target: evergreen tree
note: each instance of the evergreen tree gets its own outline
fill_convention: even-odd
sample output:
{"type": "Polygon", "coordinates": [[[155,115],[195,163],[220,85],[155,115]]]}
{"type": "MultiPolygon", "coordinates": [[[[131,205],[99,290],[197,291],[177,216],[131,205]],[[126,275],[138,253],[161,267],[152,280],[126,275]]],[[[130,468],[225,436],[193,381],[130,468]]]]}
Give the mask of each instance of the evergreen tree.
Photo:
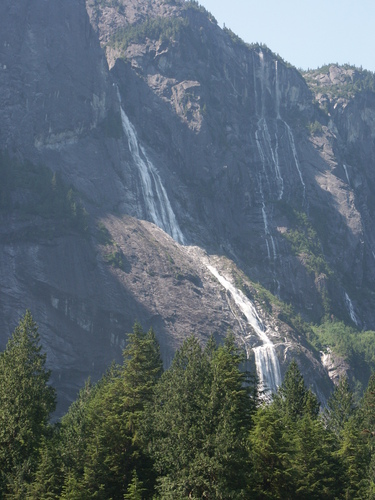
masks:
{"type": "Polygon", "coordinates": [[[195,337],[191,337],[185,341],[181,349],[177,352],[171,367],[163,376],[157,388],[154,408],[150,416],[152,454],[159,477],[159,492],[162,499],[173,498],[246,498],[247,470],[246,440],[251,423],[251,415],[254,410],[254,402],[249,396],[250,391],[245,374],[239,369],[243,358],[235,345],[233,337],[230,333],[223,346],[216,348],[211,340],[204,351],[195,337]]]}
{"type": "Polygon", "coordinates": [[[294,498],[303,500],[307,498],[319,500],[324,499],[333,499],[341,497],[344,487],[344,474],[342,465],[336,454],[336,448],[333,434],[325,428],[321,420],[315,418],[311,414],[307,414],[295,422],[295,429],[292,431],[294,435],[294,452],[291,458],[291,463],[295,480],[295,493],[294,498]]]}
{"type": "Polygon", "coordinates": [[[338,438],[341,433],[346,423],[353,414],[355,409],[354,396],[349,386],[348,379],[345,377],[339,380],[339,384],[335,387],[333,392],[327,403],[327,407],[324,413],[324,419],[327,425],[327,428],[333,432],[338,438]]]}
{"type": "Polygon", "coordinates": [[[124,500],[142,500],[143,496],[146,492],[141,481],[139,481],[138,476],[135,469],[133,471],[131,483],[129,485],[127,492],[124,496],[124,500]]]}
{"type": "MultiPolygon", "coordinates": [[[[359,431],[359,437],[358,432],[352,436],[351,446],[355,445],[353,455],[346,457],[351,459],[352,463],[355,467],[352,467],[352,474],[358,475],[360,488],[356,491],[364,491],[367,498],[375,498],[375,373],[370,378],[370,379],[362,401],[361,406],[356,418],[357,428],[359,431]]],[[[354,477],[352,477],[352,487],[354,477]]]]}
{"type": "Polygon", "coordinates": [[[294,360],[288,368],[283,382],[270,405],[261,408],[254,417],[254,427],[250,433],[249,442],[250,454],[252,461],[252,482],[254,493],[257,498],[333,498],[340,495],[343,489],[342,470],[341,463],[337,456],[332,433],[326,430],[318,416],[319,406],[316,396],[306,387],[297,364],[294,360]]]}
{"type": "Polygon", "coordinates": [[[33,482],[27,486],[27,492],[26,496],[27,500],[40,500],[44,499],[53,500],[57,500],[61,498],[61,492],[64,479],[63,458],[61,454],[60,436],[59,427],[56,425],[52,430],[48,438],[44,438],[40,446],[39,454],[36,471],[33,477],[33,482]]]}
{"type": "Polygon", "coordinates": [[[367,437],[363,430],[363,417],[361,407],[344,425],[340,438],[340,446],[338,454],[345,468],[345,498],[367,498],[367,491],[369,487],[368,478],[368,473],[371,456],[369,448],[367,445],[367,437]]]}
{"type": "Polygon", "coordinates": [[[40,339],[37,326],[32,317],[29,310],[20,321],[8,343],[4,352],[0,354],[0,459],[1,481],[0,491],[5,492],[10,483],[14,485],[29,479],[30,472],[37,457],[40,444],[43,437],[47,431],[50,414],[55,408],[55,390],[49,385],[50,371],[45,368],[46,355],[41,352],[40,339]]]}
{"type": "Polygon", "coordinates": [[[279,407],[284,416],[288,419],[294,422],[298,419],[306,415],[310,415],[313,418],[317,418],[319,411],[319,403],[316,397],[311,390],[306,387],[303,377],[295,360],[293,360],[290,364],[287,370],[282,384],[278,389],[277,393],[274,397],[274,401],[277,407],[279,407]]]}
{"type": "Polygon", "coordinates": [[[273,403],[269,405],[262,405],[253,417],[254,425],[249,435],[249,451],[251,460],[250,483],[253,497],[261,499],[269,499],[292,498],[295,488],[295,475],[292,464],[295,445],[294,441],[294,437],[291,426],[287,424],[285,419],[279,407],[273,403]]]}
{"type": "Polygon", "coordinates": [[[128,342],[124,354],[124,367],[116,368],[99,386],[88,402],[84,419],[86,431],[83,472],[71,475],[64,494],[66,498],[72,497],[76,498],[123,499],[132,480],[132,473],[136,468],[139,479],[143,484],[148,496],[152,490],[154,478],[152,470],[152,463],[145,453],[140,430],[146,404],[151,400],[155,385],[162,372],[162,364],[158,345],[153,330],[145,334],[139,324],[135,324],[133,332],[128,335],[128,342]]]}

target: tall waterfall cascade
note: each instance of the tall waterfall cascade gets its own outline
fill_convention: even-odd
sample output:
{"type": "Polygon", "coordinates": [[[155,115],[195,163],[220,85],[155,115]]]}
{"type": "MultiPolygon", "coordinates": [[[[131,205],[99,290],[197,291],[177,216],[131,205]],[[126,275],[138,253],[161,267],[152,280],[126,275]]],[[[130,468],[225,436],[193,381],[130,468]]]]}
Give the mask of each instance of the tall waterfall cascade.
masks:
{"type": "Polygon", "coordinates": [[[275,240],[269,227],[267,213],[267,199],[263,193],[262,178],[265,187],[275,184],[278,192],[278,200],[282,200],[284,195],[284,182],[279,155],[279,150],[284,151],[289,150],[291,163],[298,173],[302,188],[303,206],[306,201],[306,188],[296,147],[293,133],[287,122],[282,119],[280,111],[281,93],[279,85],[279,65],[276,59],[274,69],[275,73],[274,86],[270,87],[269,82],[269,70],[266,65],[263,52],[259,51],[259,68],[255,72],[255,61],[254,57],[254,93],[257,122],[255,133],[255,140],[262,168],[262,173],[259,179],[260,190],[262,198],[262,216],[264,228],[264,236],[269,260],[275,260],[277,257],[275,240]],[[272,93],[274,97],[274,105],[276,117],[271,118],[266,116],[266,92],[272,93]],[[260,87],[260,95],[256,89],[260,87]],[[260,84],[257,86],[257,79],[260,84]]]}
{"type": "MultiPolygon", "coordinates": [[[[121,116],[123,130],[128,140],[129,149],[133,160],[138,169],[147,214],[153,222],[167,233],[178,243],[185,244],[185,239],[176,218],[159,174],[138,139],[135,128],[121,106],[121,116]]],[[[273,343],[268,337],[263,324],[257,313],[255,306],[245,295],[220,274],[216,268],[207,263],[205,259],[201,259],[202,263],[229,293],[240,312],[244,315],[248,323],[261,341],[261,345],[254,347],[250,345],[250,333],[244,334],[243,338],[248,358],[251,350],[253,350],[255,359],[256,369],[260,384],[260,390],[266,395],[276,391],[281,382],[280,366],[273,343]]],[[[272,236],[268,228],[268,223],[264,202],[262,209],[266,238],[270,240],[274,260],[276,257],[276,247],[272,236]]],[[[277,155],[270,147],[271,154],[276,170],[279,174],[277,155]]],[[[263,129],[263,136],[267,137],[268,130],[266,122],[263,129]]],[[[279,177],[281,188],[284,184],[280,175],[279,177]]],[[[269,244],[267,240],[268,251],[270,256],[269,244]]],[[[120,104],[121,99],[118,91],[120,104]]],[[[232,311],[235,317],[236,312],[232,311]]]]}
{"type": "Polygon", "coordinates": [[[121,108],[121,117],[123,130],[128,139],[129,149],[140,176],[142,191],[147,214],[153,222],[171,236],[176,241],[183,245],[185,241],[179,226],[165,189],[156,168],[148,157],[144,148],[140,144],[133,124],[131,123],[122,107],[121,108]]]}
{"type": "Polygon", "coordinates": [[[217,269],[207,263],[207,268],[225,289],[230,293],[233,300],[261,341],[262,345],[252,348],[250,342],[251,333],[244,334],[243,338],[248,358],[250,349],[253,349],[255,357],[256,369],[260,384],[260,390],[266,395],[271,392],[275,392],[277,388],[281,383],[281,378],[279,362],[276,353],[275,347],[267,335],[263,324],[259,316],[253,303],[238,289],[219,273],[217,269]]]}

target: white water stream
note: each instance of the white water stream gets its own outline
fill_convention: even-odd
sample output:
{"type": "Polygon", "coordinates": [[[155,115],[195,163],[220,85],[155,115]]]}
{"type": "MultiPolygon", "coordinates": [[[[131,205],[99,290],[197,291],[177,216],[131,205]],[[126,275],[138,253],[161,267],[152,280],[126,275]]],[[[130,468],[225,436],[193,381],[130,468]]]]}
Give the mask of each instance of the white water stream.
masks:
{"type": "Polygon", "coordinates": [[[129,149],[140,174],[142,190],[145,204],[148,215],[155,224],[169,234],[173,239],[179,243],[184,244],[184,238],[179,226],[158,172],[148,157],[145,150],[139,143],[135,129],[121,106],[121,116],[123,129],[128,139],[129,149]]]}
{"type": "Polygon", "coordinates": [[[306,186],[303,178],[302,173],[299,162],[293,134],[292,131],[289,126],[284,120],[283,123],[284,123],[288,133],[289,143],[292,150],[293,155],[296,168],[298,172],[303,189],[303,201],[305,204],[306,192],[306,186]]]}
{"type": "MultiPolygon", "coordinates": [[[[255,359],[257,373],[260,384],[260,390],[265,394],[276,391],[277,387],[281,384],[281,379],[279,363],[274,346],[265,332],[264,326],[258,315],[255,307],[251,301],[244,294],[221,275],[216,268],[208,264],[207,268],[216,278],[219,282],[230,294],[233,300],[261,341],[262,345],[253,348],[255,359]]],[[[243,338],[248,358],[251,347],[249,343],[251,337],[251,333],[246,333],[243,338]]]]}
{"type": "MultiPolygon", "coordinates": [[[[144,200],[148,215],[155,224],[166,232],[176,241],[182,245],[186,242],[179,226],[158,172],[148,157],[144,148],[140,144],[134,127],[121,107],[122,126],[128,141],[130,153],[139,172],[144,200]]],[[[260,390],[265,394],[275,391],[281,383],[280,367],[274,346],[265,332],[264,326],[252,302],[239,290],[227,280],[212,266],[202,257],[201,261],[216,278],[226,291],[230,293],[233,300],[252,328],[255,332],[262,344],[253,349],[255,357],[256,369],[260,384],[260,390]]],[[[270,239],[274,258],[276,258],[276,247],[272,236],[269,231],[264,202],[262,210],[266,236],[270,239]]],[[[248,358],[252,347],[249,342],[252,334],[246,333],[243,338],[248,358]]],[[[235,311],[231,308],[232,314],[236,317],[235,311]]],[[[272,148],[270,145],[270,150],[273,156],[272,148]]],[[[264,129],[266,131],[266,123],[264,129]]],[[[121,99],[119,94],[120,104],[121,99]]]]}
{"type": "Polygon", "coordinates": [[[278,150],[279,146],[277,133],[275,133],[275,147],[273,148],[269,131],[266,119],[262,117],[258,122],[255,134],[257,147],[265,175],[267,176],[266,168],[267,164],[274,170],[279,193],[278,194],[278,200],[282,199],[284,191],[284,182],[280,168],[278,150]]]}
{"type": "Polygon", "coordinates": [[[280,112],[280,101],[281,99],[279,86],[278,79],[278,62],[276,59],[275,64],[275,91],[276,109],[277,119],[281,119],[280,112]]]}
{"type": "Polygon", "coordinates": [[[344,172],[345,170],[346,178],[349,186],[350,188],[350,181],[347,168],[346,164],[343,164],[344,172]]]}
{"type": "MultiPolygon", "coordinates": [[[[275,61],[275,103],[276,119],[275,124],[276,128],[275,139],[275,148],[272,147],[271,139],[265,115],[265,88],[270,88],[267,85],[267,78],[264,58],[264,54],[261,50],[259,53],[260,68],[261,98],[261,117],[257,123],[256,140],[257,146],[264,170],[266,162],[275,169],[276,179],[279,189],[278,199],[282,200],[284,189],[284,181],[281,172],[278,154],[279,145],[278,138],[278,130],[277,123],[282,122],[286,128],[288,144],[292,152],[294,163],[298,173],[303,190],[303,203],[305,203],[306,193],[306,186],[303,177],[302,172],[297,153],[293,132],[287,123],[281,118],[280,111],[280,103],[281,99],[278,74],[278,61],[275,61]]],[[[255,98],[257,100],[256,83],[254,80],[255,98]]]]}
{"type": "Polygon", "coordinates": [[[346,292],[345,293],[345,303],[350,316],[353,322],[354,322],[358,327],[360,322],[354,310],[354,307],[352,302],[350,298],[346,292]]]}

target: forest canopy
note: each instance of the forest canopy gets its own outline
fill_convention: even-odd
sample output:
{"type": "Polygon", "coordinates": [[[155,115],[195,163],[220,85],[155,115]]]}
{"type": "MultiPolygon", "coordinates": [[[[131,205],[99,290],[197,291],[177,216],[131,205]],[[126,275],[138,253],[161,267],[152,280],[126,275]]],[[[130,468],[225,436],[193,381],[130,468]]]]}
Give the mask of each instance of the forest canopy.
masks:
{"type": "Polygon", "coordinates": [[[335,388],[326,408],[322,409],[316,396],[306,385],[296,361],[292,361],[276,394],[267,403],[258,391],[256,376],[243,370],[244,355],[231,332],[219,346],[212,337],[203,348],[195,336],[188,337],[176,354],[169,369],[164,371],[157,339],[152,329],[145,332],[137,322],[128,337],[121,365],[113,364],[97,384],[87,382],[65,415],[53,424],[50,419],[55,407],[55,391],[49,383],[50,373],[46,368],[46,356],[42,350],[37,326],[28,310],[0,356],[0,498],[52,499],[214,499],[283,498],[300,499],[371,498],[374,490],[375,376],[371,378],[362,400],[356,405],[347,380],[343,378],[335,388]]]}

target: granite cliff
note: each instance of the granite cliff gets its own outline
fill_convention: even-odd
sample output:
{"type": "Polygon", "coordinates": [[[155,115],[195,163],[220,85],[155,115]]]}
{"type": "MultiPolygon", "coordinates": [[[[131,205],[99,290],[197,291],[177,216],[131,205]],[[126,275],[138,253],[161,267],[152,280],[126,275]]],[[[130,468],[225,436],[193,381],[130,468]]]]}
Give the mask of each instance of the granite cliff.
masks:
{"type": "MultiPolygon", "coordinates": [[[[369,75],[355,69],[332,66],[303,75],[265,47],[246,45],[229,30],[219,28],[214,18],[195,2],[155,0],[19,1],[4,0],[0,7],[0,136],[2,188],[0,202],[0,315],[2,348],[25,308],[30,308],[39,326],[60,398],[60,413],[73,398],[87,376],[98,377],[113,359],[119,359],[126,335],[136,319],[156,330],[166,365],[185,337],[194,332],[204,342],[213,333],[219,340],[230,327],[247,350],[250,366],[278,362],[282,375],[289,360],[296,356],[307,380],[324,402],[330,390],[334,364],[365,384],[370,364],[352,366],[316,339],[311,324],[341,320],[358,331],[375,329],[374,302],[375,258],[374,198],[375,96],[369,75]]],[[[265,384],[273,385],[276,368],[263,366],[265,384]]]]}

